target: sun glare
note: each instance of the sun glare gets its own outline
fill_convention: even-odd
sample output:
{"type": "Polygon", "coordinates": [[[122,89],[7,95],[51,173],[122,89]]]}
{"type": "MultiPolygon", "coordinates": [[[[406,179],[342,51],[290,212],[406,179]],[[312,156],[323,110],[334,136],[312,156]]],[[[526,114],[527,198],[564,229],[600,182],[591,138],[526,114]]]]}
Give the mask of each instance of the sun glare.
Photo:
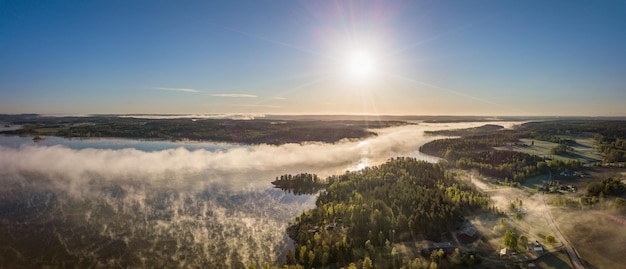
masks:
{"type": "Polygon", "coordinates": [[[347,71],[349,76],[353,79],[359,81],[365,80],[370,78],[375,75],[376,69],[376,63],[374,59],[370,53],[364,50],[357,50],[352,52],[349,56],[347,64],[347,71]]]}

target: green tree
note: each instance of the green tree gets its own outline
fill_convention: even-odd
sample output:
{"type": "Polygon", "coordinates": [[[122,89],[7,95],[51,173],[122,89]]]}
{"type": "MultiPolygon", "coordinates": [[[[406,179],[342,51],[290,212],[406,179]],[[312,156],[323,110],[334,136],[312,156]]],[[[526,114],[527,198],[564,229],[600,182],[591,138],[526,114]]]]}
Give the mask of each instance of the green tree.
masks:
{"type": "Polygon", "coordinates": [[[556,242],[556,240],[554,236],[552,235],[546,235],[545,239],[546,241],[547,242],[552,244],[556,242]]]}
{"type": "Polygon", "coordinates": [[[363,261],[363,265],[362,268],[365,269],[371,269],[373,268],[373,264],[371,258],[370,260],[369,256],[366,256],[363,261]]]}
{"type": "Polygon", "coordinates": [[[556,155],[569,155],[573,154],[573,152],[572,148],[564,144],[559,144],[550,150],[550,153],[556,155]]]}
{"type": "Polygon", "coordinates": [[[504,246],[508,249],[516,249],[517,245],[517,235],[513,232],[507,230],[504,236],[503,241],[504,246]]]}
{"type": "Polygon", "coordinates": [[[518,240],[518,244],[523,247],[525,247],[528,243],[528,238],[524,235],[520,235],[518,240]]]}

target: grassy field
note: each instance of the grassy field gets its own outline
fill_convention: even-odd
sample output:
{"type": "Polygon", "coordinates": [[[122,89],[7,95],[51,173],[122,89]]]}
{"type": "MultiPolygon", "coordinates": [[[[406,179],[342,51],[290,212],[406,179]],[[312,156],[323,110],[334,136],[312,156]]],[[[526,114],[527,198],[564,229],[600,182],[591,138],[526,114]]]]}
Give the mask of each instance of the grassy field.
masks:
{"type": "Polygon", "coordinates": [[[533,262],[537,268],[548,269],[552,269],[552,268],[556,269],[573,268],[568,256],[563,250],[560,250],[545,254],[533,262]]]}
{"type": "Polygon", "coordinates": [[[577,145],[573,146],[574,154],[566,156],[556,155],[551,154],[550,150],[558,145],[557,143],[530,139],[520,139],[520,141],[529,146],[508,146],[495,148],[502,150],[513,150],[539,156],[562,160],[579,160],[586,163],[600,162],[602,160],[602,156],[594,147],[594,142],[592,138],[562,137],[563,138],[572,139],[576,141],[577,145]]]}
{"type": "MultiPolygon", "coordinates": [[[[604,201],[592,206],[586,206],[583,210],[574,202],[572,207],[558,206],[560,207],[551,206],[551,211],[558,226],[561,231],[573,245],[588,268],[619,268],[626,263],[626,257],[623,253],[626,245],[626,210],[614,208],[613,197],[605,197],[604,201]],[[621,224],[620,220],[625,220],[621,224]]],[[[626,169],[611,167],[591,167],[582,169],[586,177],[566,177],[556,178],[564,184],[578,186],[578,191],[574,193],[564,192],[557,194],[545,194],[547,200],[554,199],[558,197],[570,199],[575,202],[584,194],[589,183],[620,175],[624,179],[626,169]]],[[[526,180],[524,186],[530,191],[547,179],[547,176],[540,176],[526,180]]]]}
{"type": "MultiPolygon", "coordinates": [[[[582,177],[565,177],[553,174],[552,178],[560,181],[564,184],[578,186],[578,191],[573,193],[566,191],[556,194],[545,194],[537,193],[537,186],[541,186],[549,178],[548,174],[531,178],[525,180],[522,188],[509,188],[489,183],[489,180],[479,180],[482,176],[474,175],[472,182],[480,189],[489,194],[494,204],[507,212],[506,216],[495,216],[491,214],[485,214],[472,219],[472,223],[479,229],[487,246],[484,251],[496,251],[502,247],[502,228],[497,233],[494,227],[498,226],[500,218],[506,218],[507,228],[514,231],[519,235],[524,233],[531,241],[539,240],[549,252],[537,258],[534,262],[537,268],[573,268],[567,254],[561,251],[562,243],[549,244],[544,241],[545,236],[553,233],[547,224],[543,210],[550,209],[559,229],[575,248],[588,268],[621,268],[626,262],[626,257],[623,253],[626,245],[626,209],[618,210],[614,208],[613,197],[606,197],[604,203],[582,209],[574,202],[571,208],[560,206],[543,207],[543,198],[549,201],[558,197],[570,199],[576,201],[584,194],[589,183],[615,176],[626,178],[626,169],[613,167],[587,167],[580,170],[586,175],[582,177]],[[523,219],[516,221],[506,209],[508,204],[516,198],[523,200],[523,219]]],[[[467,180],[469,176],[458,177],[467,180]]],[[[497,258],[492,259],[486,258],[495,262],[497,258]]]]}
{"type": "Polygon", "coordinates": [[[619,213],[608,210],[571,210],[560,208],[553,211],[556,220],[560,228],[563,232],[567,236],[589,268],[621,268],[626,262],[626,255],[624,255],[624,246],[626,246],[626,226],[614,220],[615,218],[620,219],[619,213]]]}

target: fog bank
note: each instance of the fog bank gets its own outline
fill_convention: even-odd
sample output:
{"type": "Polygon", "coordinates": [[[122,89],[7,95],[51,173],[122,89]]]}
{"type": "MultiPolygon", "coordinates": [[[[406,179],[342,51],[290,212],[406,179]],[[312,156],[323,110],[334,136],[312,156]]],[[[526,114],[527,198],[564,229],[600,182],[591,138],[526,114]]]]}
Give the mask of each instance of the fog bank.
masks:
{"type": "Polygon", "coordinates": [[[320,143],[211,147],[204,149],[179,148],[149,151],[143,151],[132,147],[117,149],[71,148],[64,145],[41,145],[30,143],[14,146],[3,145],[0,137],[0,207],[0,228],[10,236],[0,238],[0,256],[8,263],[30,267],[62,261],[80,267],[194,267],[217,268],[258,266],[265,262],[273,263],[282,257],[287,246],[285,230],[289,221],[314,204],[315,197],[290,195],[271,188],[270,181],[281,174],[307,172],[325,176],[380,163],[394,156],[412,156],[432,161],[437,159],[417,153],[418,146],[436,138],[424,136],[423,131],[478,126],[485,123],[459,124],[422,124],[375,130],[380,135],[360,141],[342,141],[332,144],[320,143]]]}

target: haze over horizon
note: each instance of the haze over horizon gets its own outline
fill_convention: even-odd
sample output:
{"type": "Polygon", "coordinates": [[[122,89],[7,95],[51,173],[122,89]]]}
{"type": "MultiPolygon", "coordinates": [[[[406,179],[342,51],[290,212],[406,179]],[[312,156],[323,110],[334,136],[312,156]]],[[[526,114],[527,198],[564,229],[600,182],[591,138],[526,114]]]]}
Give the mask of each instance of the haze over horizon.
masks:
{"type": "Polygon", "coordinates": [[[543,1],[252,1],[223,2],[199,1],[104,1],[100,2],[62,1],[2,1],[0,9],[0,114],[34,113],[49,114],[352,114],[384,115],[626,116],[626,10],[626,1],[585,2],[543,1]]]}

